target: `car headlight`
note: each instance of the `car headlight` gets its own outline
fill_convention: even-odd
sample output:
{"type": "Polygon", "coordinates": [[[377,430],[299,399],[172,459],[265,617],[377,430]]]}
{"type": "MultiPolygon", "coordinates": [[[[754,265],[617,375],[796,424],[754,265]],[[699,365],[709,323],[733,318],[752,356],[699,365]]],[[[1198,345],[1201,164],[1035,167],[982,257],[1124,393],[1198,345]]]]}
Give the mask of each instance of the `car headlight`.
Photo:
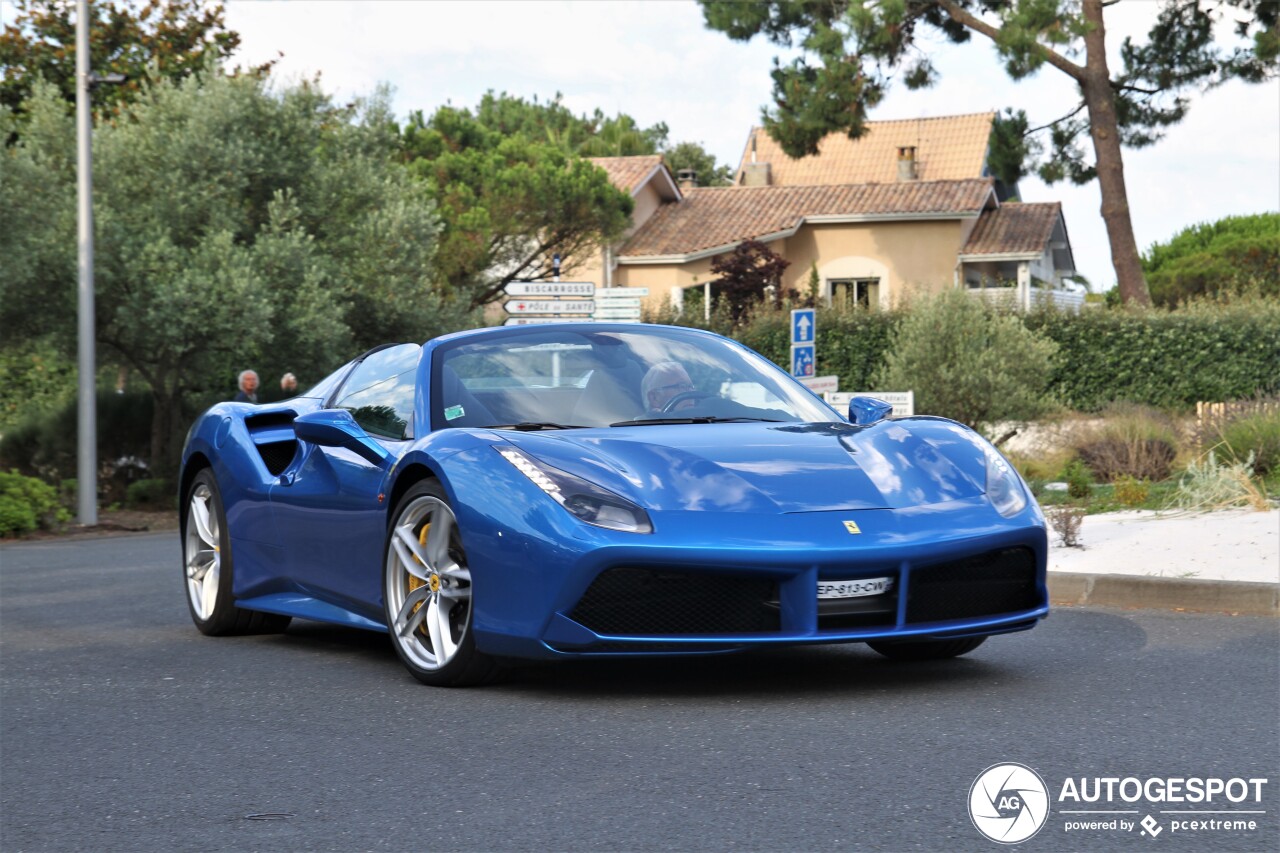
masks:
{"type": "Polygon", "coordinates": [[[1000,453],[991,447],[986,447],[986,492],[995,509],[1004,517],[1010,517],[1022,510],[1027,505],[1027,496],[1019,475],[1000,453]]]}
{"type": "Polygon", "coordinates": [[[653,529],[647,513],[639,506],[595,484],[545,464],[514,448],[494,446],[498,453],[557,503],[573,515],[586,523],[607,529],[638,533],[651,533],[653,529]]]}

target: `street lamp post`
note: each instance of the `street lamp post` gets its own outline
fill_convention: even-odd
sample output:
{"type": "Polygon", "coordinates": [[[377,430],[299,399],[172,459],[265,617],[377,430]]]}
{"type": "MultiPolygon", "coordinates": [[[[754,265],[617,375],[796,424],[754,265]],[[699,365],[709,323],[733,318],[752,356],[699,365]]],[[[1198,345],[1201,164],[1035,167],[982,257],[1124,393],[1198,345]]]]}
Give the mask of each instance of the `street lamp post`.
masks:
{"type": "Polygon", "coordinates": [[[94,309],[91,119],[90,91],[92,83],[90,65],[88,0],[77,0],[76,45],[76,92],[78,195],[78,442],[77,465],[78,489],[78,522],[83,525],[97,524],[97,476],[94,309]]]}

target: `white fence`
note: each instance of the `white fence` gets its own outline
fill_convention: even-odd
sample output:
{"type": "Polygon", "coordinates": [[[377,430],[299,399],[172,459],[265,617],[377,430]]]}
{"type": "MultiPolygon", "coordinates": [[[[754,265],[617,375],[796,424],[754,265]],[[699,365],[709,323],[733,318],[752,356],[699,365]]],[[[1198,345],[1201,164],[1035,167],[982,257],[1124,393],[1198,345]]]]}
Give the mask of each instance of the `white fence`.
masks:
{"type": "MultiPolygon", "coordinates": [[[[1032,288],[1030,292],[1030,302],[1033,307],[1052,305],[1059,309],[1078,313],[1085,302],[1085,295],[1081,292],[1032,288]]],[[[1014,309],[1024,304],[1024,293],[1017,287],[1007,287],[971,288],[965,288],[971,296],[1007,308],[1014,309]]]]}

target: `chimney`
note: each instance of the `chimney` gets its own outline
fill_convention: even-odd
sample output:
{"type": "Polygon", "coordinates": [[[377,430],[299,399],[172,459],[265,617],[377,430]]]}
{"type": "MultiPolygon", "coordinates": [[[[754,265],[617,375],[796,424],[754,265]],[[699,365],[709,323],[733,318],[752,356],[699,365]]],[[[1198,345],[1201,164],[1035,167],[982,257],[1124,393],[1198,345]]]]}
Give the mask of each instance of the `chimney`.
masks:
{"type": "Polygon", "coordinates": [[[916,158],[916,146],[899,146],[897,150],[898,182],[913,181],[917,179],[916,158]]]}
{"type": "Polygon", "coordinates": [[[697,170],[687,169],[680,169],[677,174],[679,188],[684,191],[697,187],[697,170]]]}
{"type": "Polygon", "coordinates": [[[744,165],[741,178],[741,186],[750,187],[771,185],[771,176],[770,163],[766,162],[752,162],[744,165]]]}

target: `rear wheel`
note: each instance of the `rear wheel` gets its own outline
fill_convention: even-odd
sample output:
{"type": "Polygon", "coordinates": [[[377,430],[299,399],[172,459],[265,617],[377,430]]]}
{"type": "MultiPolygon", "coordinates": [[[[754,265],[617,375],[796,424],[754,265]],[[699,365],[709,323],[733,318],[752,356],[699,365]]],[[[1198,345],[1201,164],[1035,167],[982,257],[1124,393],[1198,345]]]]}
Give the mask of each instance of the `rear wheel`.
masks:
{"type": "Polygon", "coordinates": [[[457,521],[439,482],[430,480],[414,485],[401,500],[394,513],[385,548],[384,601],[386,619],[396,652],[412,675],[423,683],[435,686],[462,686],[482,682],[492,675],[496,667],[493,659],[476,650],[472,631],[473,587],[457,521]]]}
{"type": "Polygon", "coordinates": [[[975,637],[944,640],[900,641],[874,641],[866,643],[875,651],[891,659],[920,661],[953,658],[967,653],[977,648],[985,641],[987,637],[975,637]]]}
{"type": "Polygon", "coordinates": [[[290,617],[245,610],[235,607],[232,597],[233,564],[228,530],[219,490],[211,470],[206,468],[196,475],[184,503],[183,568],[189,611],[197,628],[206,635],[224,635],[279,632],[288,626],[290,617]]]}

